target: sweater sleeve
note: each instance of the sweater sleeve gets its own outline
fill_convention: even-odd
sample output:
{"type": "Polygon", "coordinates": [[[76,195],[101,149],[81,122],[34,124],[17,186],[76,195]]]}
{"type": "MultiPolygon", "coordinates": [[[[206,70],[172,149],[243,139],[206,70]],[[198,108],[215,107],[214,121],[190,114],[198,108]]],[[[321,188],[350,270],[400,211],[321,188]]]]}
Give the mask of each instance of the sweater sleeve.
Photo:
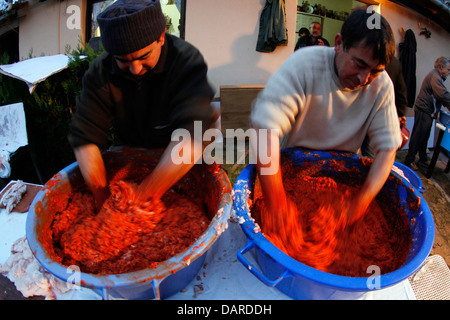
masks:
{"type": "Polygon", "coordinates": [[[294,72],[295,69],[289,60],[279,68],[279,70],[270,77],[264,89],[259,94],[253,103],[250,118],[250,126],[267,129],[278,129],[280,132],[280,136],[286,135],[291,129],[299,112],[299,107],[305,104],[305,94],[298,73],[294,72]]]}
{"type": "Polygon", "coordinates": [[[211,101],[214,95],[214,91],[207,78],[207,66],[200,52],[192,46],[186,51],[190,53],[185,55],[174,67],[173,73],[177,75],[173,79],[171,86],[173,88],[171,102],[174,106],[171,118],[172,122],[179,128],[191,129],[193,125],[194,121],[202,121],[202,127],[203,131],[209,128],[217,119],[219,115],[211,105],[211,101]]]}
{"type": "Polygon", "coordinates": [[[368,134],[375,153],[382,150],[396,150],[400,146],[402,141],[400,127],[395,102],[393,86],[392,82],[385,82],[384,87],[378,91],[385,93],[379,95],[375,103],[378,105],[373,119],[372,120],[368,130],[368,134]]]}
{"type": "Polygon", "coordinates": [[[102,61],[100,56],[90,66],[83,77],[82,82],[82,91],[79,97],[77,97],[76,110],[72,117],[69,129],[69,133],[68,140],[73,148],[92,143],[99,146],[105,142],[110,127],[111,105],[111,94],[108,86],[104,80],[104,75],[102,75],[100,65],[102,61]]]}

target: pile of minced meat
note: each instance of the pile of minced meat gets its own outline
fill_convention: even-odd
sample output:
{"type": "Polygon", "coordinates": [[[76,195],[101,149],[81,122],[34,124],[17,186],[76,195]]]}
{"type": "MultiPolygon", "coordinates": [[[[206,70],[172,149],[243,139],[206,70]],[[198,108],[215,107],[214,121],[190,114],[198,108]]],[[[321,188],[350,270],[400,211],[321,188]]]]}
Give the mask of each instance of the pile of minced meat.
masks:
{"type": "Polygon", "coordinates": [[[95,209],[94,200],[90,192],[82,189],[73,192],[69,195],[69,199],[62,209],[55,213],[50,229],[55,259],[64,265],[78,265],[82,272],[103,275],[125,273],[155,267],[158,263],[166,260],[185,250],[207,229],[210,222],[204,210],[187,196],[179,193],[171,189],[161,198],[160,202],[143,204],[136,200],[135,191],[137,184],[130,182],[120,180],[111,182],[110,187],[111,195],[106,201],[103,207],[98,213],[95,209]]]}
{"type": "MultiPolygon", "coordinates": [[[[260,225],[262,231],[269,240],[282,251],[298,261],[319,270],[334,274],[353,277],[368,277],[368,266],[378,266],[382,275],[398,269],[405,262],[411,246],[411,238],[409,225],[402,208],[394,208],[387,203],[382,206],[376,201],[372,202],[369,208],[362,218],[353,225],[347,226],[343,222],[342,211],[348,204],[353,195],[358,192],[358,186],[344,183],[338,179],[349,175],[345,173],[331,177],[320,175],[322,163],[312,163],[304,168],[285,162],[281,166],[283,177],[283,182],[289,201],[289,210],[283,214],[267,212],[261,192],[256,186],[255,197],[251,207],[251,214],[260,225]]],[[[335,172],[345,172],[344,165],[337,160],[334,165],[335,172]]]]}

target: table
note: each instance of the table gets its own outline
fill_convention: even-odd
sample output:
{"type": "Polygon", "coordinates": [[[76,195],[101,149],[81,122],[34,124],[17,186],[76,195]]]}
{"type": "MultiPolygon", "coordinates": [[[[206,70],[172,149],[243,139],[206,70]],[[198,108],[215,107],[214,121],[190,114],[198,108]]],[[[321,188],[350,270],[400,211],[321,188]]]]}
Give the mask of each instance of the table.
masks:
{"type": "MultiPolygon", "coordinates": [[[[441,144],[446,128],[443,124],[436,122],[436,126],[439,130],[438,138],[436,144],[431,161],[429,165],[425,176],[428,178],[431,178],[433,171],[440,153],[441,149],[442,149],[441,144]]],[[[447,174],[450,170],[450,160],[449,160],[446,167],[445,172],[447,174]]]]}
{"type": "MultiPolygon", "coordinates": [[[[236,252],[246,244],[246,238],[240,227],[239,223],[230,222],[228,227],[217,240],[207,253],[204,266],[199,273],[184,290],[170,297],[169,300],[290,300],[290,298],[276,289],[265,285],[255,277],[237,260],[236,252]]],[[[4,264],[10,254],[11,245],[19,238],[25,236],[25,229],[27,213],[19,213],[13,212],[8,214],[4,209],[0,209],[0,264],[4,264]]],[[[391,299],[412,300],[416,298],[409,282],[407,279],[394,286],[384,289],[369,292],[360,299],[391,299]]],[[[79,288],[58,296],[57,299],[66,300],[98,300],[102,298],[92,290],[85,288],[79,288]]]]}

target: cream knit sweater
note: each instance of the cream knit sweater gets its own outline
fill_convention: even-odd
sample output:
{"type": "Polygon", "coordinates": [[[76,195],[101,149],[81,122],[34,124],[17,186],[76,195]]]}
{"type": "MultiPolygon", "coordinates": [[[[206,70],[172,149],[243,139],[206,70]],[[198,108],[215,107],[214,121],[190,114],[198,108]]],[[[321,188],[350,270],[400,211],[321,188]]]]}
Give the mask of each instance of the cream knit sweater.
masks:
{"type": "Polygon", "coordinates": [[[284,140],[283,147],[299,146],[316,150],[338,150],[358,153],[365,137],[368,133],[373,151],[398,149],[401,142],[399,122],[394,102],[394,94],[393,85],[387,73],[383,72],[369,85],[353,91],[344,89],[340,85],[334,69],[334,61],[335,53],[334,48],[314,46],[295,51],[268,81],[265,88],[253,103],[250,121],[252,125],[261,128],[279,129],[284,140]]]}

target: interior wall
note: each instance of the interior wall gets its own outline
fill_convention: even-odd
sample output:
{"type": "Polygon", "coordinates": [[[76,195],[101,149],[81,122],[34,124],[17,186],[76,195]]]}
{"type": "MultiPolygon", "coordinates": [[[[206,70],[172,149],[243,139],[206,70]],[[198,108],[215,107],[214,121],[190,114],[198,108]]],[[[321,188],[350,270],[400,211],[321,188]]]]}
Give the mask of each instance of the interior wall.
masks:
{"type": "MultiPolygon", "coordinates": [[[[335,37],[340,31],[343,21],[336,19],[323,16],[324,17],[317,16],[314,18],[315,15],[309,16],[310,18],[305,19],[305,23],[301,23],[302,15],[303,14],[297,14],[297,31],[306,24],[308,29],[310,22],[314,22],[316,21],[322,24],[322,37],[326,39],[329,42],[330,46],[334,46],[335,37]]],[[[309,0],[308,2],[311,6],[318,5],[324,6],[328,10],[332,10],[336,12],[344,12],[349,13],[353,6],[353,0],[342,0],[338,1],[332,0],[309,0]]],[[[298,0],[296,5],[301,6],[305,1],[304,0],[298,0]]],[[[296,39],[298,39],[298,34],[296,34],[296,39]]]]}
{"type": "MultiPolygon", "coordinates": [[[[313,6],[316,4],[320,4],[326,7],[327,9],[337,11],[348,11],[352,8],[354,0],[338,0],[340,1],[332,0],[308,0],[308,3],[313,6]]],[[[298,5],[300,5],[306,0],[298,0],[298,5]]]]}
{"type": "Polygon", "coordinates": [[[259,20],[261,12],[267,0],[187,0],[186,9],[186,26],[185,39],[197,47],[203,54],[209,69],[208,76],[216,91],[218,97],[220,85],[228,85],[265,84],[271,74],[275,72],[294,50],[295,42],[295,32],[297,0],[285,0],[288,35],[288,46],[278,46],[273,53],[262,53],[256,51],[256,46],[259,28],[259,20]]]}

